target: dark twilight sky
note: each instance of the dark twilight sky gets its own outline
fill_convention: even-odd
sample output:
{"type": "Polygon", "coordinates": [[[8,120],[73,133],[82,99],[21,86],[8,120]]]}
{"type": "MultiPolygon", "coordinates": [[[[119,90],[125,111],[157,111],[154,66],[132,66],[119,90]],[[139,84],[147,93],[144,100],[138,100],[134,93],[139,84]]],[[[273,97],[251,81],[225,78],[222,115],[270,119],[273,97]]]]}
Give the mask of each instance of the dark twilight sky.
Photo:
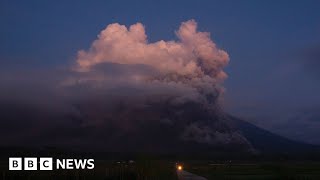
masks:
{"type": "Polygon", "coordinates": [[[225,98],[225,105],[226,111],[239,116],[262,127],[289,137],[314,143],[320,143],[320,94],[320,1],[314,0],[301,1],[285,0],[258,1],[254,0],[232,1],[201,1],[176,1],[172,0],[152,1],[123,1],[119,0],[97,1],[17,1],[1,0],[0,5],[0,70],[41,69],[67,67],[76,59],[77,50],[88,49],[101,30],[111,23],[119,23],[128,26],[137,22],[144,24],[149,42],[177,39],[175,32],[179,27],[181,22],[191,19],[196,20],[200,31],[210,32],[213,41],[230,55],[230,62],[225,70],[228,76],[224,84],[226,89],[225,98]]]}

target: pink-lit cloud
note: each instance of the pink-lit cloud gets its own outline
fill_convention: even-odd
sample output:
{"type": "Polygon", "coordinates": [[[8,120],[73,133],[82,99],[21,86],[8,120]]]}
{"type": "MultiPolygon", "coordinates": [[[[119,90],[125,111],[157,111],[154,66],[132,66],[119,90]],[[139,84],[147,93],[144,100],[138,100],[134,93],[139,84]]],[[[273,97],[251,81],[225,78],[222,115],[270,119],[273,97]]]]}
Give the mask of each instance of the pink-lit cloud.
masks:
{"type": "Polygon", "coordinates": [[[215,80],[221,81],[225,79],[226,75],[222,68],[228,63],[229,58],[226,52],[217,48],[216,44],[210,39],[210,34],[206,32],[197,32],[197,23],[193,19],[182,23],[176,34],[179,40],[177,41],[165,41],[161,40],[153,43],[149,43],[145,32],[145,28],[141,23],[137,23],[127,28],[126,26],[116,23],[108,25],[98,36],[98,39],[93,42],[89,50],[82,50],[78,52],[77,63],[76,69],[79,71],[89,71],[94,66],[103,63],[136,64],[141,64],[153,67],[154,68],[165,74],[174,74],[191,77],[200,77],[209,76],[215,80]]]}

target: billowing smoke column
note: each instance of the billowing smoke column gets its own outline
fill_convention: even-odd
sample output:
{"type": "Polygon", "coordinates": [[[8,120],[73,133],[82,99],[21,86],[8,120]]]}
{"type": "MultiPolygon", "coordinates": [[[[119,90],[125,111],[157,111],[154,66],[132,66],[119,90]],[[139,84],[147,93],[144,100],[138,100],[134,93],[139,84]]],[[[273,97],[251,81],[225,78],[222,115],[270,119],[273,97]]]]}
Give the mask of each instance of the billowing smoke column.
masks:
{"type": "MultiPolygon", "coordinates": [[[[128,150],[158,150],[169,151],[173,149],[183,151],[192,150],[192,143],[198,143],[211,146],[240,145],[246,148],[250,147],[249,142],[234,128],[230,125],[226,114],[221,110],[219,100],[223,92],[222,82],[227,77],[223,69],[229,61],[228,53],[219,49],[211,39],[209,33],[197,31],[197,24],[193,19],[181,24],[180,28],[176,32],[178,41],[160,41],[148,44],[144,26],[139,23],[132,25],[128,28],[117,23],[108,25],[98,36],[89,49],[79,51],[74,65],[66,71],[57,71],[50,75],[26,79],[27,84],[35,84],[37,91],[31,88],[26,94],[27,87],[22,84],[19,77],[16,82],[8,80],[6,87],[1,89],[6,93],[0,93],[0,100],[14,101],[13,106],[4,111],[0,112],[10,119],[9,125],[1,127],[15,127],[22,118],[13,116],[22,110],[25,114],[22,119],[26,123],[21,125],[19,132],[23,132],[21,142],[38,144],[42,142],[50,144],[71,146],[104,148],[109,151],[128,150]],[[26,140],[25,134],[30,134],[30,142],[26,140]],[[25,108],[27,104],[29,109],[25,108]]],[[[196,144],[195,149],[200,148],[196,144]]]]}
{"type": "Polygon", "coordinates": [[[130,134],[131,139],[147,129],[152,130],[141,134],[142,139],[146,139],[146,134],[150,137],[162,136],[157,141],[165,140],[167,145],[175,136],[182,140],[214,145],[221,144],[249,144],[244,138],[229,126],[220,107],[219,100],[223,91],[221,84],[227,76],[223,69],[227,64],[229,60],[228,54],[224,51],[219,49],[211,39],[209,32],[197,32],[197,24],[193,19],[182,23],[176,34],[179,41],[160,41],[148,44],[145,28],[141,23],[134,24],[128,28],[117,23],[109,25],[98,35],[98,39],[93,42],[89,50],[82,50],[78,52],[76,63],[73,69],[79,76],[67,79],[63,85],[69,87],[85,87],[92,90],[86,94],[99,94],[99,101],[81,103],[88,107],[81,108],[81,113],[90,119],[86,124],[96,126],[109,128],[113,126],[121,130],[120,137],[124,134],[130,134]],[[158,127],[162,124],[166,124],[159,133],[158,127]],[[162,138],[165,133],[168,138],[162,138]]]}
{"type": "MultiPolygon", "coordinates": [[[[177,41],[160,41],[148,44],[145,28],[141,23],[137,23],[128,27],[116,23],[108,25],[98,36],[88,51],[81,50],[78,53],[75,70],[78,72],[90,73],[97,72],[98,67],[103,65],[108,66],[123,65],[127,67],[126,72],[116,75],[112,74],[106,75],[105,74],[86,76],[81,82],[93,81],[104,80],[106,84],[110,84],[110,77],[113,81],[121,76],[121,81],[141,83],[148,87],[160,86],[165,89],[175,86],[180,90],[178,96],[190,99],[204,101],[211,103],[217,100],[223,90],[221,83],[227,76],[223,69],[227,64],[229,60],[228,54],[224,51],[217,48],[215,44],[210,38],[210,34],[206,32],[197,32],[197,24],[193,19],[182,23],[176,34],[179,40],[177,41]],[[137,68],[137,65],[142,66],[150,71],[140,70],[131,70],[137,68]]],[[[149,92],[153,90],[148,89],[149,92]]]]}
{"type": "Polygon", "coordinates": [[[200,77],[209,76],[215,80],[222,80],[227,76],[223,71],[223,67],[229,62],[228,54],[224,51],[217,48],[210,38],[209,33],[205,32],[197,32],[197,24],[193,19],[186,22],[183,22],[179,29],[176,33],[180,41],[179,42],[171,41],[166,42],[162,40],[154,43],[149,43],[148,44],[144,26],[140,23],[132,25],[128,29],[123,25],[117,23],[108,25],[98,36],[98,39],[94,41],[89,51],[79,51],[77,62],[79,66],[78,68],[85,70],[97,64],[105,62],[124,64],[143,64],[154,67],[164,73],[176,73],[180,75],[194,77],[200,77]]]}

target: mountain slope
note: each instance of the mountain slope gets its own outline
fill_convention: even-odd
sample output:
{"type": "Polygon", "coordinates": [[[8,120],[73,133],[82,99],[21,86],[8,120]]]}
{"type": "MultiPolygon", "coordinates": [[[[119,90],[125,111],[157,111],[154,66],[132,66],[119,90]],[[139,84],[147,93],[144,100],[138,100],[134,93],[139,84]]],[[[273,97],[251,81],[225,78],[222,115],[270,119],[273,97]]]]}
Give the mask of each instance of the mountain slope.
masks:
{"type": "Polygon", "coordinates": [[[256,126],[250,123],[235,117],[231,116],[230,117],[230,118],[235,125],[254,147],[256,149],[262,152],[274,153],[277,152],[285,153],[314,152],[320,149],[319,148],[318,146],[317,146],[291,140],[263,129],[256,126]]]}

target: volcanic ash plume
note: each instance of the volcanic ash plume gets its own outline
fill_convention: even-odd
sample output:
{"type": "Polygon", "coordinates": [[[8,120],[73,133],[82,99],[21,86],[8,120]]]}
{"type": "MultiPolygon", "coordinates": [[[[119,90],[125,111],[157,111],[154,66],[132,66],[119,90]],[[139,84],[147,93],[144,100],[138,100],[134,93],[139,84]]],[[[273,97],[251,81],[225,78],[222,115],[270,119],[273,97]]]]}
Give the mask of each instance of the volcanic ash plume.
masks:
{"type": "Polygon", "coordinates": [[[209,33],[203,32],[197,32],[197,24],[194,20],[190,20],[182,24],[176,33],[179,39],[179,42],[162,40],[154,43],[149,43],[148,44],[144,26],[140,23],[132,25],[128,29],[123,25],[117,23],[109,25],[98,35],[98,39],[94,41],[89,51],[79,51],[77,61],[79,69],[86,70],[90,69],[92,66],[106,62],[124,64],[142,64],[150,66],[157,69],[165,74],[176,73],[183,76],[198,77],[203,77],[207,75],[216,80],[223,80],[226,76],[222,69],[228,62],[228,54],[224,51],[217,48],[210,38],[209,33]]]}
{"type": "MultiPolygon", "coordinates": [[[[219,49],[211,39],[209,32],[197,32],[197,24],[193,19],[182,23],[176,34],[179,41],[160,41],[148,44],[145,28],[141,23],[134,24],[128,28],[117,23],[109,25],[98,35],[98,39],[93,42],[89,50],[82,50],[78,52],[76,64],[73,69],[77,76],[69,78],[62,84],[67,87],[85,87],[85,96],[99,96],[79,104],[78,107],[82,115],[88,119],[86,126],[92,126],[105,127],[104,131],[108,129],[118,129],[107,136],[108,142],[119,141],[119,137],[130,137],[130,141],[136,145],[140,143],[139,147],[144,147],[145,143],[149,137],[160,144],[166,144],[157,148],[171,147],[177,145],[179,141],[185,141],[216,145],[237,144],[248,145],[246,139],[229,125],[219,105],[219,100],[223,91],[221,84],[227,75],[223,70],[229,60],[228,54],[224,51],[219,49]]],[[[125,142],[126,138],[120,141],[125,142]]]]}
{"type": "Polygon", "coordinates": [[[81,80],[87,82],[86,80],[95,81],[105,81],[110,84],[110,80],[117,80],[123,82],[127,80],[128,82],[145,83],[143,86],[163,86],[168,88],[176,86],[187,92],[194,91],[193,95],[199,93],[206,100],[214,101],[222,93],[221,83],[227,76],[223,69],[228,62],[229,58],[226,52],[217,48],[215,44],[210,38],[210,34],[206,32],[197,32],[197,24],[193,19],[182,23],[176,34],[179,40],[177,41],[165,41],[161,40],[153,43],[148,43],[145,28],[141,23],[137,23],[128,27],[116,23],[108,25],[98,36],[88,51],[81,50],[78,53],[75,70],[82,73],[92,74],[81,80]],[[110,74],[106,75],[107,68],[102,69],[96,67],[106,67],[109,66],[116,66],[123,71],[118,74],[110,74]],[[136,68],[139,66],[145,68],[136,68]]]}
{"type": "Polygon", "coordinates": [[[50,72],[42,73],[40,79],[37,71],[33,76],[29,73],[12,76],[9,72],[0,78],[3,82],[0,95],[0,116],[8,120],[1,123],[1,132],[10,133],[15,139],[0,139],[8,144],[25,144],[38,146],[45,145],[87,148],[95,148],[101,151],[157,151],[168,152],[177,151],[181,152],[205,149],[209,147],[222,147],[235,145],[247,149],[249,143],[236,129],[231,126],[225,113],[221,110],[219,100],[223,92],[222,84],[226,76],[223,70],[229,59],[227,53],[217,48],[210,38],[209,33],[197,32],[197,25],[194,19],[181,24],[180,28],[176,32],[178,41],[160,41],[148,44],[144,26],[139,23],[133,25],[128,28],[117,23],[109,25],[100,33],[89,49],[79,51],[74,66],[66,70],[54,70],[50,72]]]}

